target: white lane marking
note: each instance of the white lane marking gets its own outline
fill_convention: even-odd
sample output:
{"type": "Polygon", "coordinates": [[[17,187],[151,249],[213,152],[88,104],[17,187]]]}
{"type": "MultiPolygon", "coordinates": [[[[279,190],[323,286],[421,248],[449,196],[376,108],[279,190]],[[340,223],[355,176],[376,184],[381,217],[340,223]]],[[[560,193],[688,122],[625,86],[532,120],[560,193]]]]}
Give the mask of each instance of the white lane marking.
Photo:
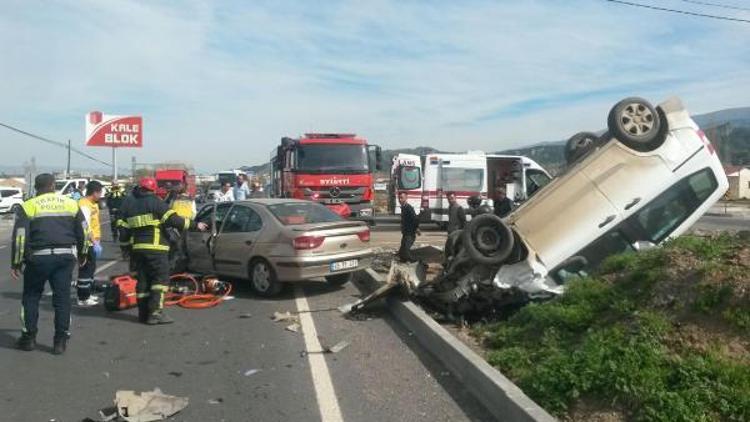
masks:
{"type": "Polygon", "coordinates": [[[0,249],[3,249],[7,247],[7,245],[0,245],[0,249]]]}
{"type": "Polygon", "coordinates": [[[95,272],[95,274],[97,274],[114,265],[119,262],[121,262],[118,260],[114,260],[116,261],[112,261],[105,264],[100,267],[99,266],[95,272]]]}
{"type": "Polygon", "coordinates": [[[302,288],[298,286],[295,289],[295,301],[302,329],[309,362],[321,417],[322,422],[342,422],[343,420],[330,375],[317,334],[312,315],[309,311],[309,305],[302,288]]]}

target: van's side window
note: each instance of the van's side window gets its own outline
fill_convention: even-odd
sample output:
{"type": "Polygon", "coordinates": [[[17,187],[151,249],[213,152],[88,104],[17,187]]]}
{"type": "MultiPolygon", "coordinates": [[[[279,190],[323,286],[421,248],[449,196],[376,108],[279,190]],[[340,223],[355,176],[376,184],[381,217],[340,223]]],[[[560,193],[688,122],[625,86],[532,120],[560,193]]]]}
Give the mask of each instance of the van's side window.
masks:
{"type": "Polygon", "coordinates": [[[684,178],[645,206],[630,219],[645,239],[657,244],[670,235],[673,230],[693,214],[698,207],[715,191],[718,186],[716,179],[711,169],[707,168],[684,178]]]}
{"type": "Polygon", "coordinates": [[[525,173],[526,181],[526,190],[527,198],[529,198],[540,189],[544,186],[548,184],[551,180],[543,171],[531,169],[527,169],[525,173]]]}

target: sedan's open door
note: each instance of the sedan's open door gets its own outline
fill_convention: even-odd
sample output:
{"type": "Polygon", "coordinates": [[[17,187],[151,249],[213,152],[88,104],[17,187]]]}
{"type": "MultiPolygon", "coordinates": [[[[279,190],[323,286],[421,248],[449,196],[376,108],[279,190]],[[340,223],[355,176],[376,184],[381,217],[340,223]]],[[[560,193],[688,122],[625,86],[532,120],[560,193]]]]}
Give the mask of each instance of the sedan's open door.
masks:
{"type": "Polygon", "coordinates": [[[207,224],[209,227],[208,231],[202,232],[196,229],[192,229],[186,232],[186,250],[189,262],[188,266],[191,271],[202,273],[208,273],[213,272],[214,268],[213,257],[213,241],[218,231],[215,214],[216,208],[216,204],[208,204],[199,210],[194,221],[207,224]]]}

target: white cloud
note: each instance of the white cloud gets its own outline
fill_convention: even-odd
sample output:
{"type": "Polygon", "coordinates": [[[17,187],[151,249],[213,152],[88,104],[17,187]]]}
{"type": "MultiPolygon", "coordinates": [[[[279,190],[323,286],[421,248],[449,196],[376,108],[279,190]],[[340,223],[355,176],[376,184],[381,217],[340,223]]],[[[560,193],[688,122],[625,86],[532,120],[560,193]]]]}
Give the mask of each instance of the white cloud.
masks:
{"type": "MultiPolygon", "coordinates": [[[[430,3],[393,1],[308,3],[271,2],[233,3],[102,2],[91,0],[47,3],[14,2],[0,18],[0,93],[0,119],[58,139],[82,139],[84,113],[95,108],[114,113],[143,113],[145,120],[145,149],[135,152],[139,160],[183,159],[205,170],[263,162],[280,137],[312,130],[354,131],[386,147],[428,145],[446,149],[499,149],[538,141],[560,139],[580,130],[602,128],[608,108],[622,96],[636,94],[658,101],[668,94],[681,94],[692,111],[747,105],[749,91],[750,25],[712,21],[640,10],[590,0],[506,2],[479,1],[430,3]]],[[[31,140],[0,132],[0,143],[24,142],[24,148],[4,148],[2,164],[13,164],[35,154],[39,162],[56,163],[60,157],[31,140]]]]}

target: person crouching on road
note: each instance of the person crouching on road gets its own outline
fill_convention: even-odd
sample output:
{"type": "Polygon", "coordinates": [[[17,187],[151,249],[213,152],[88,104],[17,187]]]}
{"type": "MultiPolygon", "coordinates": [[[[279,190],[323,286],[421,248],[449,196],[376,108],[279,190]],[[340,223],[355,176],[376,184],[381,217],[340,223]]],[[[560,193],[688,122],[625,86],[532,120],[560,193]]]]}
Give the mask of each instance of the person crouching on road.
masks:
{"type": "Polygon", "coordinates": [[[64,354],[69,336],[70,314],[70,294],[72,274],[77,261],[76,254],[81,258],[86,256],[85,219],[76,202],[68,197],[54,193],[55,179],[53,175],[45,173],[38,175],[35,179],[36,196],[24,202],[17,212],[12,236],[11,259],[12,266],[11,275],[16,281],[23,272],[22,312],[23,332],[17,343],[18,348],[25,351],[33,351],[36,345],[39,302],[43,291],[45,282],[49,281],[53,294],[52,302],[55,311],[54,322],[55,330],[53,348],[53,354],[64,354]]]}
{"type": "Polygon", "coordinates": [[[413,262],[414,260],[411,252],[411,248],[416,239],[416,235],[421,234],[419,230],[419,219],[413,207],[407,201],[407,192],[400,192],[398,196],[399,202],[401,206],[401,230],[402,236],[400,248],[398,254],[399,259],[404,262],[413,262]]]}
{"type": "Polygon", "coordinates": [[[121,208],[120,241],[130,241],[132,248],[130,256],[131,266],[137,273],[137,296],[139,321],[150,325],[165,324],[173,322],[163,311],[165,296],[168,290],[169,274],[169,260],[168,256],[170,248],[164,228],[171,227],[183,230],[194,228],[203,231],[208,230],[205,223],[195,223],[189,219],[181,217],[154,194],[157,186],[154,178],[147,177],[140,180],[139,189],[135,191],[132,200],[126,200],[121,208]]]}
{"type": "Polygon", "coordinates": [[[464,229],[466,222],[466,216],[464,208],[457,203],[456,196],[454,192],[450,192],[446,195],[449,202],[448,214],[449,218],[447,229],[448,235],[454,231],[464,229]]]}
{"type": "Polygon", "coordinates": [[[98,305],[99,301],[98,298],[92,295],[95,274],[97,265],[97,261],[101,256],[102,252],[101,239],[101,230],[98,204],[102,196],[103,187],[101,183],[97,181],[90,181],[86,187],[85,196],[79,200],[78,204],[87,224],[87,244],[88,252],[85,256],[85,261],[83,266],[78,270],[77,288],[78,306],[86,307],[98,305]]]}

